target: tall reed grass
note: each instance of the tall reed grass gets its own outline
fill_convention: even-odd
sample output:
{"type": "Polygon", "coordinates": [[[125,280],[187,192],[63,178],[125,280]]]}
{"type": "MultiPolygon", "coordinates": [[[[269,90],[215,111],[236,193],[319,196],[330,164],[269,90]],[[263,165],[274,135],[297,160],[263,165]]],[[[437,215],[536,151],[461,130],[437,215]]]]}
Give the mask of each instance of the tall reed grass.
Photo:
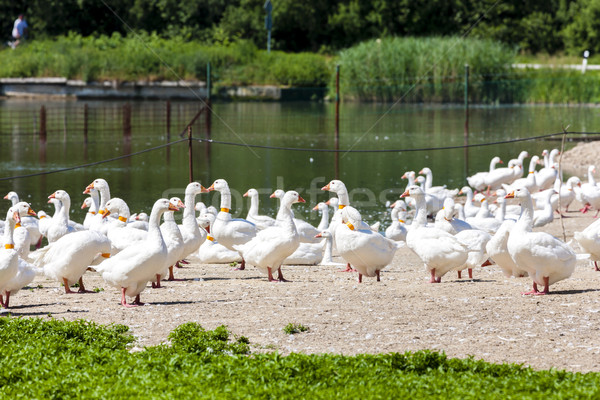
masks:
{"type": "Polygon", "coordinates": [[[470,97],[473,102],[488,102],[497,100],[498,92],[489,92],[485,83],[494,80],[510,71],[516,52],[507,46],[490,40],[483,40],[456,38],[385,38],[366,42],[341,52],[339,56],[339,62],[344,78],[341,90],[346,98],[375,101],[440,102],[456,102],[463,101],[465,68],[467,63],[476,78],[470,80],[470,97]]]}

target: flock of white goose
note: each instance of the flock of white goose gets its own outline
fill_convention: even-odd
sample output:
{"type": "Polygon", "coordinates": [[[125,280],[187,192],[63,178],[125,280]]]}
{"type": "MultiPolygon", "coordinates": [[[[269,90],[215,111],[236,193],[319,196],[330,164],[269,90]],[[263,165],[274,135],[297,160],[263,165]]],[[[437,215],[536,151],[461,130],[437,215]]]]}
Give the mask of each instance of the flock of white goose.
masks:
{"type": "Polygon", "coordinates": [[[55,209],[52,217],[41,211],[37,214],[12,191],[3,198],[13,202],[0,226],[0,303],[8,309],[10,297],[40,274],[61,282],[68,294],[77,282],[80,293],[86,293],[82,275],[94,270],[110,285],[121,290],[121,305],[128,307],[141,305],[140,294],[150,284],[152,288],[161,287],[161,279],[174,280],[174,267],[189,260],[201,263],[223,263],[238,262],[242,271],[248,262],[266,275],[270,281],[285,281],[281,266],[302,264],[343,265],[333,261],[332,254],[336,253],[346,262],[348,271],[357,270],[359,283],[364,276],[380,278],[380,271],[391,263],[397,249],[406,245],[423,261],[432,283],[439,283],[446,272],[467,270],[470,278],[474,267],[495,264],[508,276],[533,278],[533,288],[528,294],[547,294],[550,285],[571,275],[578,259],[591,258],[595,265],[600,258],[600,220],[574,235],[583,252],[578,254],[566,243],[545,232],[532,230],[550,223],[560,206],[566,210],[575,197],[584,205],[582,213],[594,208],[600,211],[600,188],[593,179],[594,167],[590,166],[587,183],[574,176],[563,183],[556,161],[558,150],[542,153],[544,168],[536,169],[543,161],[537,156],[531,157],[528,174],[523,178],[523,162],[529,155],[524,151],[504,168],[495,168],[502,161],[496,156],[491,161],[489,171],[478,173],[468,178],[469,186],[454,190],[432,185],[432,170],[424,167],[418,174],[410,170],[402,176],[409,182],[400,200],[391,205],[392,224],[382,234],[378,232],[379,224],[369,225],[363,221],[360,212],[351,206],[347,188],[343,182],[334,179],[322,189],[337,196],[313,207],[323,215],[318,227],[294,217],[292,204],[305,202],[298,192],[277,190],[270,196],[281,199],[276,218],[258,214],[258,190],[250,189],[244,194],[251,201],[247,219],[233,218],[231,214],[231,193],[226,180],[218,179],[207,189],[195,181],[186,186],[184,201],[176,197],[156,200],[150,215],[131,215],[126,202],[119,198],[111,198],[108,183],[103,179],[95,179],[82,193],[89,194],[81,208],[90,208],[82,224],[69,220],[70,195],[59,189],[48,197],[55,209]],[[213,191],[220,192],[220,211],[196,201],[196,195],[213,191]],[[177,224],[173,214],[183,208],[182,224],[177,224]],[[460,193],[467,195],[464,204],[455,203],[455,196],[460,193]],[[496,204],[490,205],[485,194],[496,193],[496,204]],[[518,198],[520,206],[506,204],[509,198],[518,198]],[[333,218],[329,219],[329,206],[334,208],[333,218]],[[39,248],[45,236],[49,245],[39,248]],[[127,297],[135,299],[128,304],[127,297]]]}

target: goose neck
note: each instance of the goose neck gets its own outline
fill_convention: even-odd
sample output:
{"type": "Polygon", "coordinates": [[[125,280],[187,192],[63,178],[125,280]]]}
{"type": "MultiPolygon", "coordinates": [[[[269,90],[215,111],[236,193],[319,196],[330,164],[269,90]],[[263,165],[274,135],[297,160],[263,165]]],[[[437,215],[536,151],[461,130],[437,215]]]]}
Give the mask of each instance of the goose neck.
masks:
{"type": "Polygon", "coordinates": [[[221,200],[220,205],[221,203],[221,209],[225,209],[230,210],[231,208],[231,194],[229,189],[228,188],[226,189],[222,189],[220,192],[221,196],[221,200]]]}
{"type": "Polygon", "coordinates": [[[422,227],[426,226],[427,222],[427,218],[426,201],[424,196],[415,196],[414,198],[416,203],[417,213],[413,222],[416,227],[422,227]]]}
{"type": "Polygon", "coordinates": [[[322,210],[321,220],[318,226],[318,229],[321,230],[327,229],[327,228],[329,224],[329,208],[327,207],[323,209],[322,210]]]}
{"type": "Polygon", "coordinates": [[[248,213],[250,215],[258,215],[259,204],[258,193],[256,193],[250,196],[250,207],[248,213]]]}
{"type": "Polygon", "coordinates": [[[13,237],[13,233],[15,228],[15,222],[12,217],[12,215],[6,217],[5,223],[4,238],[4,244],[7,245],[14,245],[13,237]]]}
{"type": "Polygon", "coordinates": [[[522,228],[528,231],[531,231],[533,226],[533,204],[532,200],[530,196],[521,199],[521,214],[519,218],[518,223],[522,228]]]}
{"type": "Polygon", "coordinates": [[[100,194],[100,198],[99,211],[103,211],[106,207],[106,203],[110,200],[110,191],[108,187],[102,186],[99,190],[100,194]]]}

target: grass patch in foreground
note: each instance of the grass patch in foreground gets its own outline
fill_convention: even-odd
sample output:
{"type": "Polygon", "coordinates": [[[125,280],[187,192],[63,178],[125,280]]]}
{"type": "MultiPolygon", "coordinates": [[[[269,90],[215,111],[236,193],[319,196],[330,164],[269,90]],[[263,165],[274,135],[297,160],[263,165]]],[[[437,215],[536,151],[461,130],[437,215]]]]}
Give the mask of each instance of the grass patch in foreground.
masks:
{"type": "Polygon", "coordinates": [[[137,352],[129,351],[133,340],[122,325],[101,326],[85,321],[68,322],[52,320],[2,318],[0,322],[0,398],[7,398],[248,398],[461,398],[597,398],[600,394],[597,383],[598,373],[582,374],[551,370],[539,371],[508,364],[497,365],[471,359],[449,359],[444,354],[427,351],[412,353],[347,356],[326,354],[312,355],[247,354],[248,344],[245,338],[230,339],[229,331],[223,326],[209,332],[194,322],[183,324],[168,335],[172,345],[153,346],[137,352]]]}

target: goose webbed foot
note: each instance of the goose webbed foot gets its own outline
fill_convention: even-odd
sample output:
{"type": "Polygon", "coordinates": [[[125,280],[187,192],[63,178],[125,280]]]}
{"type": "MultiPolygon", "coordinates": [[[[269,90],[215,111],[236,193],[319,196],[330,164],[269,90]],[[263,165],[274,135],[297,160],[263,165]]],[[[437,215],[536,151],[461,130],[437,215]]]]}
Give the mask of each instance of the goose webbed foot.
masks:
{"type": "Polygon", "coordinates": [[[278,270],[278,276],[277,280],[280,282],[290,282],[284,278],[281,270],[281,267],[279,267],[278,270]]]}
{"type": "Polygon", "coordinates": [[[242,259],[240,266],[233,269],[234,271],[238,271],[245,270],[245,261],[246,260],[242,259]]]}
{"type": "Polygon", "coordinates": [[[441,277],[436,278],[435,273],[435,268],[431,270],[431,274],[430,283],[441,283],[441,277]]]}
{"type": "Polygon", "coordinates": [[[151,284],[153,289],[162,288],[161,283],[161,278],[160,274],[156,274],[156,282],[152,282],[151,284]]]}
{"type": "Polygon", "coordinates": [[[350,263],[347,263],[347,266],[345,270],[341,270],[340,272],[356,272],[356,270],[352,268],[350,263]]]}
{"type": "Polygon", "coordinates": [[[133,305],[138,306],[142,306],[146,303],[141,302],[140,298],[140,294],[139,294],[135,297],[134,302],[132,302],[133,305]]]}
{"type": "Polygon", "coordinates": [[[79,282],[79,288],[77,292],[78,293],[80,294],[93,293],[93,291],[86,290],[85,287],[83,283],[82,277],[80,277],[79,282]]]}
{"type": "Polygon", "coordinates": [[[137,307],[137,305],[133,304],[128,304],[126,301],[126,288],[123,288],[122,286],[121,290],[122,292],[121,305],[128,308],[137,307]]]}

